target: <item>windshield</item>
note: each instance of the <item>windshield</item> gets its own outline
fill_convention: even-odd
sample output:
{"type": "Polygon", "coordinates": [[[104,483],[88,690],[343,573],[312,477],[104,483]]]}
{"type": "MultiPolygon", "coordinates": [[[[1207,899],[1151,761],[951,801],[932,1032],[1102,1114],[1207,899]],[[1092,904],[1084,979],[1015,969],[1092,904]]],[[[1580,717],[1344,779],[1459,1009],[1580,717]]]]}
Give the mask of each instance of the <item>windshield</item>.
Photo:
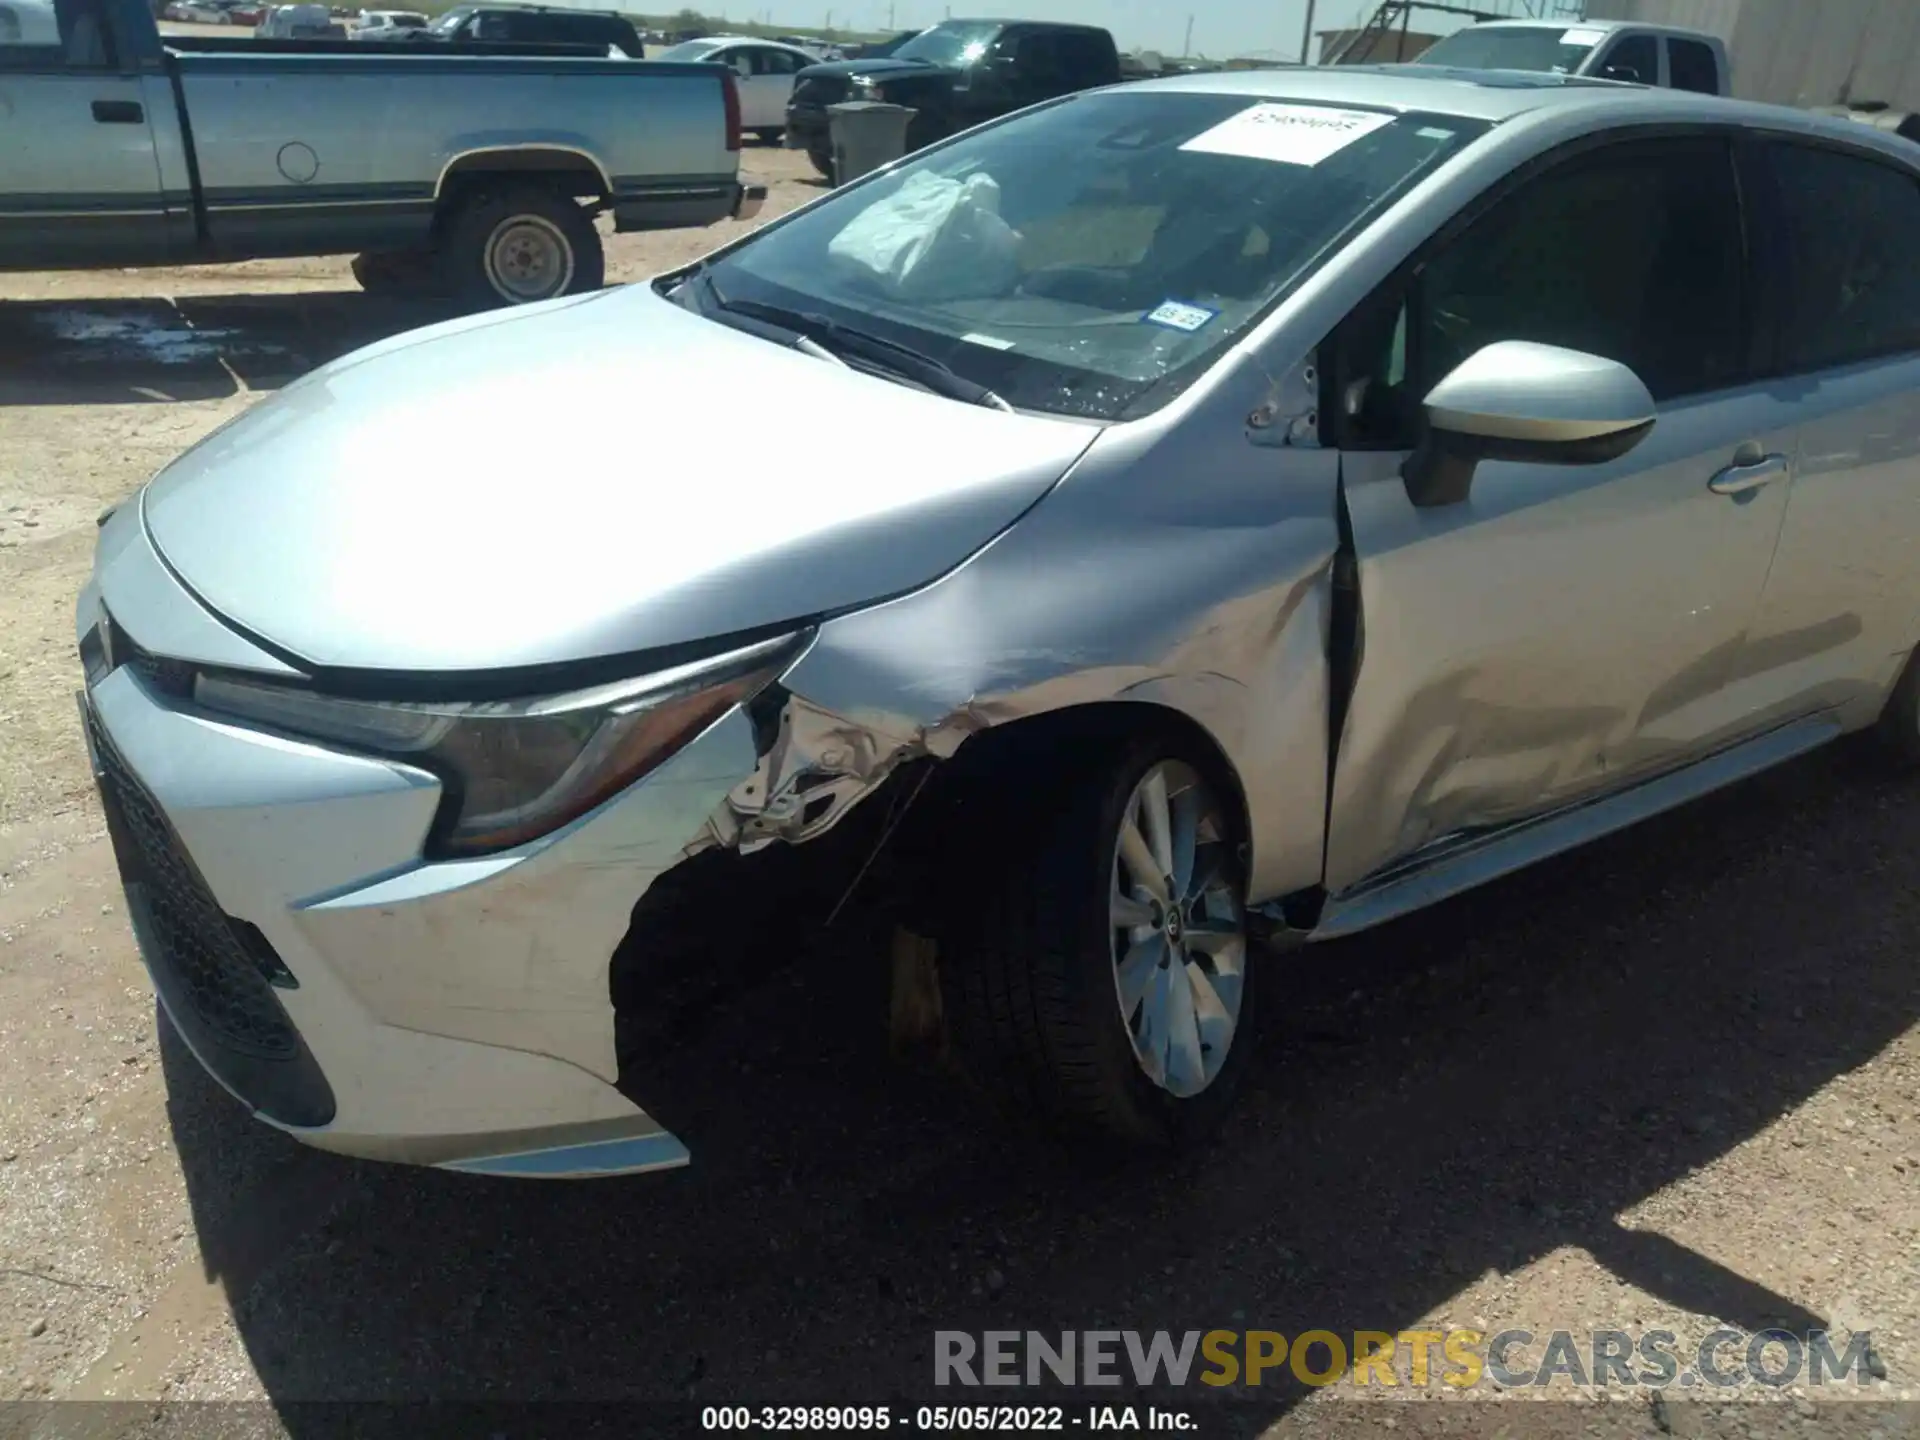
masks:
{"type": "Polygon", "coordinates": [[[1334,108],[1236,95],[1116,89],[1027,112],[827,198],[711,265],[713,288],[726,298],[813,315],[916,349],[1021,408],[1101,419],[1133,418],[1166,403],[1326,257],[1415,180],[1485,130],[1484,123],[1455,117],[1334,108]]]}
{"type": "Polygon", "coordinates": [[[663,61],[690,62],[705,60],[721,48],[721,42],[709,40],[697,40],[682,43],[669,48],[652,58],[663,61]]]}
{"type": "Polygon", "coordinates": [[[905,61],[915,61],[948,68],[961,68],[978,59],[999,32],[1001,26],[990,22],[945,22],[920,33],[893,52],[890,58],[905,61]]]}
{"type": "Polygon", "coordinates": [[[1573,27],[1475,25],[1448,35],[1417,57],[1414,63],[1472,69],[1493,69],[1570,74],[1576,72],[1602,37],[1599,32],[1573,27]]]}
{"type": "Polygon", "coordinates": [[[445,13],[427,27],[432,33],[445,34],[453,32],[468,18],[474,13],[473,8],[456,8],[445,13]]]}

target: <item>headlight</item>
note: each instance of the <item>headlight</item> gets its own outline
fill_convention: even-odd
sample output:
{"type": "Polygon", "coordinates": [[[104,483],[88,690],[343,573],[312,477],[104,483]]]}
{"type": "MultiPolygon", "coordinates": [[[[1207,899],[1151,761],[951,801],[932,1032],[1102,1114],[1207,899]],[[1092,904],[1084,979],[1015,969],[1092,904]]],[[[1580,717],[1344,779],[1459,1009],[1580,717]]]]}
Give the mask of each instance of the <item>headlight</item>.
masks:
{"type": "Polygon", "coordinates": [[[194,682],[194,700],[205,709],[284,732],[407,760],[441,776],[448,792],[429,847],[438,854],[472,855],[516,846],[575,819],[669,759],[729,709],[750,699],[783,671],[798,654],[805,636],[791,636],[649,676],[551,697],[484,703],[390,703],[329,697],[292,687],[201,674],[194,682]]]}

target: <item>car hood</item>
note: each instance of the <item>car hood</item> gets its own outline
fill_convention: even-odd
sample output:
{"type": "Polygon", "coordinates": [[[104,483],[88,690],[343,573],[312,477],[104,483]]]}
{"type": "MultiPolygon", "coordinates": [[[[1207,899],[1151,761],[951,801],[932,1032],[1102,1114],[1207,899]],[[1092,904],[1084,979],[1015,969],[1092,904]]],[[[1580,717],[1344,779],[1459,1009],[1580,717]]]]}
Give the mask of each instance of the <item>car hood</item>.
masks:
{"type": "Polygon", "coordinates": [[[799,72],[797,79],[817,77],[835,77],[850,79],[855,76],[876,76],[907,73],[952,76],[955,72],[947,68],[922,62],[902,61],[889,58],[875,58],[822,63],[807,67],[799,72]]]}
{"type": "Polygon", "coordinates": [[[235,627],[317,668],[466,672],[600,658],[713,639],[859,606],[924,585],[969,557],[1043,496],[1093,440],[1093,426],[966,405],[830,363],[694,315],[642,285],[451,322],[392,338],[317,370],[218,430],[155,477],[143,496],[150,538],[182,582],[235,627]]]}

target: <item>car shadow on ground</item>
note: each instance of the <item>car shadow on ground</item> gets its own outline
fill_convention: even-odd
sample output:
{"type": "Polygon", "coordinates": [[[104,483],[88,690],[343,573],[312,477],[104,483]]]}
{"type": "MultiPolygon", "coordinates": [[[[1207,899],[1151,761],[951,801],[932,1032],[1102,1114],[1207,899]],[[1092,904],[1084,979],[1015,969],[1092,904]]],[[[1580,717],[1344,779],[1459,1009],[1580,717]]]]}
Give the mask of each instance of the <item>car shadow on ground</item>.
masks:
{"type": "MultiPolygon", "coordinates": [[[[1892,1042],[1920,1018],[1920,783],[1888,780],[1839,749],[1366,937],[1269,958],[1258,978],[1274,1029],[1227,1130],[1197,1153],[1123,1165],[1068,1155],[977,1116],[953,1083],[903,1071],[884,1056],[883,1001],[857,966],[810,965],[741,998],[686,1084],[656,1107],[692,1147],[694,1166],[676,1174],[566,1186],[498,1182],[332,1159],[252,1124],[207,1082],[177,1042],[166,1047],[171,1112],[209,1273],[224,1278],[248,1354],[293,1435],[333,1434],[349,1421],[320,1400],[630,1401],[629,1433],[683,1428],[699,1403],[1038,1400],[1032,1391],[933,1391],[935,1329],[1400,1330],[1492,1269],[1506,1274],[1570,1245],[1661,1300],[1750,1329],[1819,1327],[1827,1318],[1662,1235],[1622,1227],[1619,1214],[1732,1149],[1892,1042]]],[[[1253,1434],[1308,1393],[1291,1380],[1256,1392],[1178,1392],[1215,1434],[1253,1434]]],[[[1128,1388],[1076,1396],[1120,1403],[1150,1398],[1128,1388]]],[[[1487,1315],[1494,1328],[1541,1317],[1487,1315]]]]}
{"type": "Polygon", "coordinates": [[[447,302],[370,296],[355,290],[155,298],[0,301],[0,406],[157,403],[224,398],[242,390],[273,390],[345,353],[376,340],[460,313],[447,302]]]}

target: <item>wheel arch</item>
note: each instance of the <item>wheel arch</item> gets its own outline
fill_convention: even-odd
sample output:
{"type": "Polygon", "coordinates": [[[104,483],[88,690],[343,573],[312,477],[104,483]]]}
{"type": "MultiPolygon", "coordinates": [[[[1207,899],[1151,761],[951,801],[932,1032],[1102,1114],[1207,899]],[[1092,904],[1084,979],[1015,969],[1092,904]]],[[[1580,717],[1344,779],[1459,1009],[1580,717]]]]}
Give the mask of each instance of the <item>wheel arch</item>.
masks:
{"type": "Polygon", "coordinates": [[[1207,725],[1186,710],[1164,699],[1117,697],[1069,705],[1005,721],[971,735],[947,762],[935,768],[930,784],[935,787],[965,786],[983,772],[1005,773],[1058,758],[1063,746],[1117,746],[1131,740],[1161,739],[1197,768],[1220,790],[1236,828],[1236,838],[1242,846],[1249,845],[1252,829],[1245,782],[1225,746],[1207,725]]]}
{"type": "Polygon", "coordinates": [[[442,205],[489,181],[500,178],[549,184],[576,198],[612,199],[612,181],[596,157],[584,149],[561,142],[483,145],[460,151],[447,160],[435,182],[435,205],[442,205]]]}

